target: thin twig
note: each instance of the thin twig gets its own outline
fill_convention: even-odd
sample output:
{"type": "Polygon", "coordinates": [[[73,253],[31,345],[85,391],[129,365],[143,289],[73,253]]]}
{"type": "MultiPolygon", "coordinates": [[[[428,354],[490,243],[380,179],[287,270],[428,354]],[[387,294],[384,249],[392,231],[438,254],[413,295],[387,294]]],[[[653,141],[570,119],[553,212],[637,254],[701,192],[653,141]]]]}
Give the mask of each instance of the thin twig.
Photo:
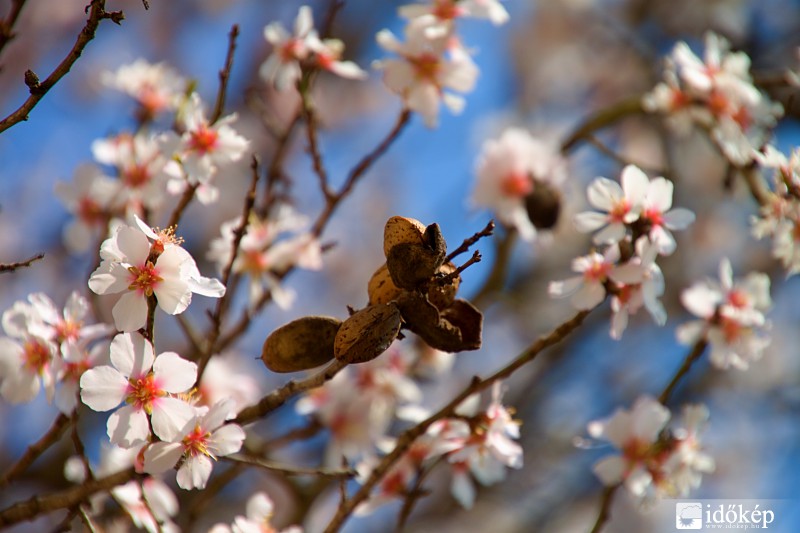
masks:
{"type": "Polygon", "coordinates": [[[229,456],[222,458],[227,461],[255,466],[290,476],[298,476],[302,475],[340,478],[338,477],[351,478],[356,476],[356,471],[349,468],[337,469],[322,467],[304,467],[290,466],[261,458],[240,454],[229,456]]]}
{"type": "Polygon", "coordinates": [[[217,94],[215,106],[210,121],[211,124],[216,123],[221,117],[224,111],[227,89],[232,68],[234,55],[236,47],[236,42],[239,35],[239,26],[234,23],[229,33],[229,39],[227,52],[224,66],[219,72],[219,88],[217,94]]]}
{"type": "Polygon", "coordinates": [[[335,194],[330,188],[328,175],[323,162],[318,142],[317,131],[317,126],[318,122],[311,98],[310,91],[305,88],[301,92],[303,114],[305,119],[308,144],[308,149],[311,156],[313,169],[319,180],[320,189],[326,201],[331,201],[335,194]]]}
{"type": "Polygon", "coordinates": [[[424,434],[431,425],[437,421],[452,415],[460,404],[468,397],[489,387],[495,382],[506,378],[521,367],[534,360],[538,354],[548,347],[559,342],[580,326],[590,311],[581,311],[570,319],[560,325],[548,334],[542,336],[510,363],[487,378],[483,379],[477,377],[444,407],[417,425],[407,430],[398,438],[394,450],[383,457],[357,492],[339,506],[335,515],[325,530],[326,533],[338,531],[357,506],[368,498],[373,488],[403,455],[418,437],[424,434]]]}
{"type": "Polygon", "coordinates": [[[10,263],[0,263],[0,273],[12,272],[20,268],[28,267],[34,262],[43,259],[45,255],[44,253],[39,253],[34,256],[26,260],[20,262],[10,263]]]}
{"type": "Polygon", "coordinates": [[[246,232],[256,199],[256,191],[259,178],[259,162],[257,157],[253,155],[251,166],[251,184],[245,196],[241,222],[234,231],[231,252],[231,256],[222,273],[222,283],[226,288],[226,292],[217,302],[212,318],[213,327],[206,344],[206,350],[202,353],[198,363],[198,369],[197,384],[201,379],[209,360],[215,351],[214,349],[221,332],[222,319],[232,298],[232,292],[227,289],[234,263],[237,257],[242,240],[246,232]]]}
{"type": "Polygon", "coordinates": [[[23,455],[0,479],[0,488],[8,485],[19,476],[43,453],[59,440],[70,423],[70,418],[64,414],[60,414],[45,435],[40,438],[36,443],[32,444],[28,447],[23,455]]]}
{"type": "Polygon", "coordinates": [[[518,234],[515,228],[508,228],[505,234],[501,237],[495,237],[495,252],[491,270],[484,283],[471,300],[476,307],[481,308],[485,305],[488,298],[493,294],[503,288],[510,263],[511,255],[518,234]]]}
{"type": "Polygon", "coordinates": [[[454,271],[441,278],[436,280],[436,283],[442,286],[449,284],[452,280],[456,279],[462,272],[472,265],[477,263],[482,260],[481,254],[477,249],[469,260],[459,267],[454,271]]]}
{"type": "Polygon", "coordinates": [[[196,191],[199,186],[199,183],[189,184],[187,182],[187,186],[173,211],[167,224],[167,228],[175,228],[178,224],[183,215],[184,212],[193,199],[196,191]]]}
{"type": "Polygon", "coordinates": [[[625,100],[601,110],[590,116],[574,130],[572,134],[561,144],[561,152],[565,154],[573,150],[581,141],[585,140],[596,131],[604,128],[618,121],[622,118],[632,115],[645,113],[641,101],[641,96],[636,96],[629,99],[625,100]]]}
{"type": "Polygon", "coordinates": [[[264,397],[255,405],[243,409],[232,422],[242,425],[248,424],[275,410],[296,394],[318,387],[333,378],[336,374],[347,366],[346,362],[336,359],[323,370],[303,380],[298,381],[292,380],[264,397]]]}
{"type": "Polygon", "coordinates": [[[598,516],[590,533],[599,533],[610,517],[610,509],[615,494],[620,485],[613,485],[615,486],[606,487],[602,496],[600,509],[598,516]]]}
{"type": "Polygon", "coordinates": [[[61,509],[73,507],[96,493],[109,490],[136,478],[137,474],[132,467],[102,478],[86,481],[80,485],[44,496],[35,496],[25,501],[14,504],[7,508],[0,511],[0,526],[8,526],[31,519],[39,515],[61,509]]]}
{"type": "Polygon", "coordinates": [[[8,14],[4,20],[0,22],[0,53],[10,41],[16,37],[16,35],[13,30],[20,14],[27,0],[13,0],[8,14]]]}
{"type": "Polygon", "coordinates": [[[97,28],[102,20],[109,19],[119,25],[124,18],[123,11],[105,12],[105,0],[93,0],[87,8],[89,15],[85,25],[78,35],[75,43],[69,52],[47,78],[40,82],[36,74],[29,70],[25,73],[25,81],[29,88],[30,95],[20,107],[5,118],[0,121],[0,133],[22,121],[27,120],[31,111],[54,85],[67,74],[82,54],[85,47],[95,37],[97,28]]]}
{"type": "Polygon", "coordinates": [[[84,525],[90,533],[96,533],[99,531],[97,527],[94,523],[92,519],[89,515],[84,505],[78,505],[78,515],[84,525]]]}
{"type": "Polygon", "coordinates": [[[317,237],[321,235],[329,220],[343,199],[348,196],[358,181],[380,156],[384,154],[401,133],[410,120],[411,112],[405,108],[398,117],[393,127],[384,139],[351,170],[345,182],[337,193],[326,200],[326,205],[313,225],[310,233],[317,237]]]}
{"type": "Polygon", "coordinates": [[[484,228],[479,232],[464,240],[461,245],[448,254],[445,260],[446,263],[452,260],[459,255],[468,251],[470,247],[482,238],[487,237],[492,235],[496,226],[494,220],[490,220],[484,228]]]}

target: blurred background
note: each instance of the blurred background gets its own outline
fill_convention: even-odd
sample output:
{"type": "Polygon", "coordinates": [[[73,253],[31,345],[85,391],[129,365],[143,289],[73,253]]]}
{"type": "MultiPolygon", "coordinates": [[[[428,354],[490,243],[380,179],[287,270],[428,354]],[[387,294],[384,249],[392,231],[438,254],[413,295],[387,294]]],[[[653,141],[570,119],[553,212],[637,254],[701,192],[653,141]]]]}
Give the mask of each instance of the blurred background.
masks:
{"type": "MultiPolygon", "coordinates": [[[[463,511],[448,494],[449,474],[430,478],[435,492],[420,503],[408,523],[408,531],[588,532],[597,516],[602,488],[590,465],[613,450],[608,447],[577,448],[574,438],[586,436],[586,424],[632,402],[642,393],[659,394],[688,351],[675,340],[674,328],[690,318],[679,304],[680,291],[703,277],[715,278],[720,257],[731,257],[737,277],[756,270],[771,274],[773,341],[765,357],[746,372],[716,370],[701,358],[672,398],[672,409],[689,402],[706,402],[712,414],[705,441],[718,466],[692,498],[787,499],[798,503],[800,490],[800,280],[786,277],[767,245],[749,237],[749,218],[757,208],[741,184],[726,185],[726,165],[704,138],[673,139],[652,119],[633,117],[601,132],[598,138],[626,158],[652,168],[669,167],[676,186],[675,204],[697,212],[698,222],[678,236],[678,252],[659,261],[665,274],[668,323],[661,329],[639,312],[620,341],[610,340],[608,304],[592,314],[580,331],[511,378],[505,400],[520,421],[526,465],[500,484],[480,490],[474,509],[463,511]]],[[[439,224],[451,248],[483,227],[493,214],[471,206],[475,162],[484,141],[515,125],[557,145],[590,113],[650,90],[660,79],[662,58],[681,39],[700,52],[705,31],[718,31],[751,57],[753,77],[767,81],[787,68],[799,68],[800,1],[778,0],[506,0],[511,22],[498,28],[483,20],[459,20],[459,32],[481,71],[478,83],[458,117],[442,110],[439,128],[427,129],[418,116],[340,208],[322,239],[332,244],[322,272],[295,272],[285,281],[299,296],[289,311],[272,306],[256,318],[234,351],[266,393],[287,378],[269,373],[257,360],[264,337],[278,325],[305,314],[345,315],[346,307],[366,304],[366,281],[381,262],[381,229],[388,216],[401,215],[439,224]]],[[[105,21],[74,68],[23,122],[0,135],[0,262],[18,261],[44,251],[46,259],[16,273],[0,275],[0,311],[33,292],[45,292],[61,307],[72,290],[85,291],[95,256],[68,254],[60,237],[71,216],[52,193],[56,182],[71,180],[77,166],[92,159],[91,142],[135,126],[131,99],[100,84],[101,74],[140,58],[169,64],[196,83],[204,101],[213,102],[232,24],[241,25],[226,109],[239,115],[236,125],[265,163],[276,149],[262,119],[266,107],[276,119],[288,119],[297,97],[267,88],[256,72],[271,50],[262,33],[265,25],[276,20],[290,28],[301,2],[250,0],[151,0],[148,12],[138,0],[109,1],[108,9],[123,9],[127,18],[119,28],[105,21]]],[[[515,242],[503,287],[482,300],[485,322],[483,349],[458,355],[452,375],[422,385],[427,406],[440,406],[476,374],[485,375],[509,361],[538,336],[574,314],[568,303],[547,298],[547,282],[568,277],[570,259],[587,252],[591,239],[571,228],[571,215],[586,208],[584,186],[597,175],[617,178],[622,165],[587,143],[571,153],[560,223],[534,243],[515,242]]],[[[375,70],[367,82],[355,82],[321,75],[315,88],[322,152],[334,186],[341,183],[349,170],[390,129],[402,106],[384,87],[375,70]]],[[[43,78],[65,55],[85,20],[83,0],[26,3],[16,28],[17,36],[0,57],[0,114],[7,115],[27,97],[22,74],[30,68],[43,78]]],[[[242,513],[245,499],[256,488],[268,491],[277,503],[274,525],[297,523],[304,508],[307,531],[318,531],[337,499],[335,485],[315,502],[298,502],[281,481],[260,472],[219,495],[219,504],[204,520],[213,523],[242,513]]],[[[382,27],[401,35],[404,21],[397,16],[398,1],[347,0],[334,21],[332,35],[346,42],[345,57],[366,68],[385,55],[373,38],[382,27]]],[[[239,214],[247,180],[225,180],[220,203],[209,209],[195,203],[188,210],[179,231],[204,274],[211,275],[215,267],[203,260],[210,240],[218,236],[220,223],[239,214]]],[[[47,430],[58,411],[41,397],[22,407],[0,403],[0,472],[47,430]]],[[[297,210],[313,218],[323,205],[303,135],[296,135],[286,162],[297,210]]],[[[0,494],[0,506],[68,484],[61,474],[68,441],[39,459],[24,482],[0,494]]],[[[606,531],[672,531],[672,507],[642,512],[620,491],[606,531]]],[[[775,144],[787,153],[799,140],[798,107],[789,93],[763,85],[787,112],[776,133],[775,144]]],[[[495,239],[480,241],[484,261],[465,271],[461,294],[469,298],[484,285],[505,231],[500,228],[495,239]]],[[[345,532],[391,532],[399,505],[391,504],[370,517],[350,519],[345,532]]],[[[99,455],[106,417],[87,414],[82,421],[90,458],[99,455]]],[[[160,350],[181,349],[185,342],[179,329],[160,316],[160,350]]],[[[290,407],[258,427],[266,436],[299,423],[290,407]]],[[[16,527],[15,531],[48,531],[58,522],[48,518],[16,527]]],[[[309,457],[325,447],[324,435],[305,443],[298,456],[309,457]]],[[[197,297],[189,315],[200,325],[210,301],[197,297]]],[[[787,530],[800,530],[800,505],[795,505],[787,530]]],[[[329,3],[310,1],[318,25],[329,3]]],[[[177,491],[184,502],[198,496],[177,491]]]]}

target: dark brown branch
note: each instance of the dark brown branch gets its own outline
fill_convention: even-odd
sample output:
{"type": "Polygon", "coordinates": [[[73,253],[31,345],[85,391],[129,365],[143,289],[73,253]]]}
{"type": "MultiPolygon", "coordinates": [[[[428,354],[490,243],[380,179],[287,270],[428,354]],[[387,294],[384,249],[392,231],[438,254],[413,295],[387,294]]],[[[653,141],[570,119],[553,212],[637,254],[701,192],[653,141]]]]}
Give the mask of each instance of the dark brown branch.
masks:
{"type": "Polygon", "coordinates": [[[701,357],[707,346],[707,341],[703,338],[695,343],[691,350],[687,355],[682,364],[669,383],[660,394],[658,399],[661,404],[666,405],[672,393],[682,379],[689,371],[694,363],[701,357]]]}
{"type": "Polygon", "coordinates": [[[102,478],[94,480],[88,480],[82,484],[62,491],[43,496],[37,496],[11,506],[0,511],[0,526],[7,526],[32,519],[39,515],[62,509],[70,508],[79,504],[94,494],[102,491],[106,491],[136,478],[137,474],[132,467],[102,478]]]}
{"type": "Polygon", "coordinates": [[[249,424],[280,407],[289,399],[299,393],[319,387],[331,379],[340,371],[347,366],[346,362],[336,359],[321,371],[305,379],[299,381],[291,380],[281,387],[275,390],[261,399],[258,404],[243,409],[232,422],[242,425],[249,424]]]}
{"type": "Polygon", "coordinates": [[[398,439],[394,449],[388,454],[384,456],[358,491],[339,506],[335,515],[325,530],[326,533],[338,531],[357,506],[368,498],[373,488],[403,455],[417,438],[423,435],[431,425],[437,421],[452,415],[460,404],[471,395],[483,391],[499,380],[505,379],[521,367],[532,361],[546,348],[559,342],[580,326],[590,311],[581,311],[573,317],[560,325],[548,334],[542,336],[510,363],[487,378],[483,379],[477,377],[445,406],[422,422],[404,432],[398,439]]]}
{"type": "Polygon", "coordinates": [[[215,104],[214,110],[211,116],[210,123],[213,124],[220,119],[224,111],[227,90],[229,79],[233,64],[233,59],[236,47],[236,42],[239,35],[239,26],[234,23],[229,33],[229,39],[227,53],[224,67],[219,72],[219,78],[220,82],[215,104]]]}
{"type": "Polygon", "coordinates": [[[610,518],[610,509],[615,494],[620,485],[615,485],[610,487],[606,487],[603,493],[600,510],[596,521],[590,533],[599,533],[605,524],[610,518]]]}
{"type": "Polygon", "coordinates": [[[232,291],[228,290],[228,286],[234,263],[238,254],[241,242],[246,232],[250,217],[253,210],[256,198],[256,191],[259,178],[259,162],[256,156],[253,156],[251,166],[251,184],[245,196],[241,222],[234,231],[230,260],[226,265],[222,274],[222,283],[226,288],[226,292],[217,302],[212,318],[213,328],[206,342],[206,348],[198,362],[198,372],[197,383],[199,384],[208,362],[214,352],[214,348],[221,333],[222,319],[232,298],[232,291]]]}
{"type": "Polygon", "coordinates": [[[311,100],[310,91],[306,88],[301,91],[303,115],[305,119],[308,144],[308,150],[311,156],[314,171],[319,180],[320,189],[326,201],[331,201],[335,195],[330,187],[328,175],[323,162],[318,142],[317,131],[318,120],[311,100]]]}
{"type": "Polygon", "coordinates": [[[0,54],[7,44],[17,36],[14,32],[14,27],[23,8],[27,0],[13,0],[8,14],[4,20],[0,21],[0,54]]]}
{"type": "Polygon", "coordinates": [[[20,262],[10,263],[0,263],[0,273],[12,272],[20,268],[28,267],[34,262],[43,259],[45,254],[43,253],[39,253],[34,256],[26,260],[20,262]]]}
{"type": "Polygon", "coordinates": [[[457,278],[462,272],[472,265],[477,263],[481,261],[482,257],[479,251],[476,250],[471,258],[466,262],[451,273],[435,281],[442,286],[449,284],[453,280],[457,278]]]}
{"type": "Polygon", "coordinates": [[[490,220],[484,228],[479,232],[464,240],[460,246],[455,249],[446,257],[445,262],[451,261],[459,255],[468,251],[470,247],[482,238],[487,237],[492,235],[496,226],[494,221],[490,220]]]}
{"type": "Polygon", "coordinates": [[[393,128],[384,139],[351,170],[344,184],[338,192],[326,200],[326,205],[312,227],[311,233],[318,238],[322,233],[329,220],[341,202],[352,190],[358,181],[380,156],[382,156],[399,136],[409,121],[412,112],[405,108],[398,117],[393,128]]]}
{"type": "Polygon", "coordinates": [[[40,438],[37,442],[29,446],[23,455],[0,479],[0,488],[7,486],[18,477],[43,453],[59,440],[70,423],[70,418],[64,414],[60,414],[45,435],[40,438]]]}
{"type": "Polygon", "coordinates": [[[196,191],[199,186],[199,183],[193,184],[187,184],[187,186],[173,211],[167,224],[168,228],[173,228],[177,226],[184,212],[193,199],[196,191]]]}
{"type": "Polygon", "coordinates": [[[256,466],[271,471],[277,472],[289,476],[315,476],[340,478],[338,477],[349,478],[355,477],[356,471],[348,468],[336,469],[321,467],[303,467],[289,466],[264,459],[247,455],[237,454],[238,455],[227,456],[222,459],[235,463],[256,466]]]}
{"type": "Polygon", "coordinates": [[[641,101],[641,96],[635,96],[599,111],[589,117],[573,131],[573,133],[561,144],[561,152],[565,154],[571,151],[582,141],[587,139],[596,131],[615,123],[626,116],[645,113],[641,101]]]}
{"type": "Polygon", "coordinates": [[[69,72],[72,67],[81,56],[84,49],[90,41],[94,39],[100,22],[105,19],[109,19],[119,25],[124,18],[122,11],[105,12],[105,0],[93,0],[87,8],[89,16],[84,27],[79,34],[75,43],[67,55],[44,81],[34,80],[35,74],[31,71],[27,71],[31,74],[26,73],[26,82],[29,87],[30,95],[22,105],[0,122],[0,133],[22,121],[27,120],[31,111],[54,85],[69,72]]]}

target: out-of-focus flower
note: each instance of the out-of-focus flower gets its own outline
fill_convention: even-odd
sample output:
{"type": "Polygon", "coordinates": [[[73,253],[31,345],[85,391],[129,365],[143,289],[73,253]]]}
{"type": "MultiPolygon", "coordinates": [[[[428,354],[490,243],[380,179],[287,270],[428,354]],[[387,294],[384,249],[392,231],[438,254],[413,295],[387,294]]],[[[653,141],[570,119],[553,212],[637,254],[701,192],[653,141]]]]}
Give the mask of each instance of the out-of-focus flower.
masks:
{"type": "Polygon", "coordinates": [[[486,207],[492,210],[500,221],[518,231],[523,239],[532,240],[536,235],[536,227],[532,221],[527,200],[544,190],[557,190],[565,178],[566,165],[556,148],[532,136],[525,130],[518,128],[509,128],[497,139],[489,139],[484,144],[476,166],[477,181],[472,197],[472,203],[477,206],[486,207]]]}
{"type": "Polygon", "coordinates": [[[173,69],[164,63],[152,64],[143,59],[138,59],[131,64],[122,66],[115,72],[104,72],[101,79],[106,85],[123,92],[134,98],[140,105],[140,119],[144,122],[151,120],[161,112],[176,108],[187,84],[185,80],[173,69]]]}
{"type": "Polygon", "coordinates": [[[310,7],[305,5],[300,7],[294,26],[294,33],[290,34],[280,22],[272,22],[264,28],[264,37],[273,47],[273,52],[261,66],[259,72],[260,76],[269,83],[274,84],[278,90],[282,91],[294,84],[300,79],[302,72],[300,66],[300,62],[308,57],[311,51],[309,44],[309,36],[314,32],[312,11],[310,7]]]}
{"type": "Polygon", "coordinates": [[[115,166],[119,180],[119,195],[114,198],[116,206],[125,207],[120,211],[141,214],[142,209],[157,209],[162,203],[165,196],[168,175],[163,171],[169,159],[163,152],[163,144],[158,137],[141,133],[134,135],[125,133],[110,138],[97,140],[92,143],[92,150],[95,160],[102,164],[115,166]]]}
{"type": "Polygon", "coordinates": [[[712,456],[703,451],[700,436],[709,418],[708,408],[703,405],[686,405],[683,410],[683,425],[671,431],[673,452],[664,463],[664,470],[668,473],[660,484],[660,488],[671,497],[684,498],[688,496],[691,490],[698,488],[701,483],[702,473],[709,473],[715,471],[715,462],[712,456]]]}
{"type": "Polygon", "coordinates": [[[102,262],[89,279],[89,287],[97,294],[113,294],[124,292],[112,310],[116,327],[121,331],[135,331],[145,325],[147,314],[147,299],[155,294],[159,308],[174,316],[183,312],[191,302],[192,292],[211,297],[221,297],[226,290],[218,280],[201,277],[193,258],[181,247],[171,231],[167,230],[157,233],[136,217],[138,227],[124,225],[119,227],[113,236],[103,242],[100,252],[102,262]],[[152,246],[148,238],[155,240],[152,246]]]}
{"type": "Polygon", "coordinates": [[[254,375],[243,367],[239,366],[233,354],[220,354],[210,359],[202,376],[196,393],[198,404],[209,407],[225,399],[232,400],[234,410],[238,411],[247,406],[255,404],[261,396],[259,382],[254,375]]]}
{"type": "Polygon", "coordinates": [[[210,476],[213,466],[212,460],[238,452],[241,448],[245,435],[241,427],[235,424],[225,424],[225,421],[235,415],[234,405],[231,400],[225,400],[214,405],[206,412],[188,421],[185,426],[163,442],[156,442],[147,447],[144,452],[144,471],[151,474],[157,474],[172,469],[181,459],[181,464],[177,473],[177,484],[188,491],[194,488],[204,489],[210,476]]]}
{"type": "Polygon", "coordinates": [[[772,306],[769,293],[770,281],[768,275],[761,273],[751,273],[742,280],[734,280],[730,261],[726,258],[720,262],[719,273],[720,281],[708,280],[694,284],[682,293],[681,301],[690,312],[703,320],[690,322],[679,327],[676,333],[679,340],[685,344],[692,344],[703,338],[709,342],[711,349],[710,360],[715,366],[725,369],[732,367],[744,370],[749,367],[750,362],[760,359],[770,340],[766,333],[770,326],[764,314],[772,306]]]}
{"type": "Polygon", "coordinates": [[[12,403],[24,403],[34,400],[42,386],[45,388],[48,401],[52,401],[55,391],[55,380],[53,364],[53,359],[57,349],[53,343],[41,337],[34,335],[27,335],[22,338],[15,339],[0,336],[0,392],[3,398],[12,403]]]}
{"type": "Polygon", "coordinates": [[[420,25],[425,28],[426,35],[430,38],[439,38],[454,33],[453,23],[457,18],[470,17],[488,19],[495,25],[501,25],[508,21],[509,14],[498,0],[433,0],[430,2],[405,5],[398,8],[399,15],[410,20],[411,24],[420,25]]]}
{"type": "Polygon", "coordinates": [[[86,371],[80,379],[82,401],[93,410],[102,412],[112,410],[125,401],[126,405],[110,415],[107,424],[108,435],[112,443],[125,447],[131,447],[147,442],[151,427],[157,437],[169,441],[195,416],[194,408],[176,395],[186,392],[193,386],[197,375],[197,366],[173,352],[164,352],[155,357],[152,345],[138,332],[117,335],[112,341],[110,352],[112,366],[99,366],[86,371]]]}
{"type": "Polygon", "coordinates": [[[248,500],[246,506],[246,516],[239,515],[234,518],[234,522],[230,526],[226,524],[217,524],[210,529],[208,533],[302,533],[303,529],[299,526],[290,526],[279,531],[272,526],[271,522],[274,511],[274,504],[270,497],[263,492],[255,492],[248,500]]]}
{"type": "Polygon", "coordinates": [[[88,250],[93,240],[106,234],[112,213],[113,202],[120,191],[119,183],[103,173],[97,166],[90,164],[83,164],[77,168],[72,182],[57,182],[55,186],[55,194],[75,218],[66,225],[63,234],[63,242],[69,250],[76,253],[88,250]]]}
{"type": "Polygon", "coordinates": [[[454,113],[459,113],[465,105],[464,98],[446,90],[450,89],[464,94],[473,89],[478,75],[478,69],[468,54],[457,41],[446,36],[432,39],[426,35],[424,27],[408,25],[405,31],[406,42],[399,41],[391,31],[384,29],[377,33],[376,40],[381,47],[400,56],[400,59],[387,59],[374,63],[375,67],[383,70],[385,83],[389,89],[399,95],[409,109],[422,115],[426,125],[432,128],[438,124],[439,105],[441,101],[454,113]]]}
{"type": "Polygon", "coordinates": [[[754,150],[758,150],[768,138],[769,132],[783,112],[781,105],[772,102],[754,86],[749,72],[750,60],[744,52],[731,52],[729,43],[723,38],[711,32],[706,35],[704,58],[698,58],[684,41],[676,45],[668,62],[664,81],[643,99],[645,110],[682,118],[669,122],[683,132],[687,130],[690,122],[710,131],[710,135],[724,155],[735,165],[743,166],[752,161],[754,150]]]}
{"type": "MultiPolygon", "coordinates": [[[[295,267],[310,270],[320,270],[322,266],[322,251],[319,241],[309,233],[302,233],[278,240],[281,233],[306,227],[306,219],[288,209],[279,209],[274,219],[261,220],[254,215],[250,218],[246,232],[240,243],[237,256],[232,265],[232,272],[249,276],[250,304],[255,305],[260,301],[265,291],[269,291],[274,302],[280,307],[285,309],[291,306],[295,294],[281,285],[281,275],[291,268],[295,267]]],[[[221,229],[222,236],[211,242],[208,259],[215,261],[220,272],[224,270],[230,262],[236,228],[241,225],[241,217],[222,224],[221,229]]]]}

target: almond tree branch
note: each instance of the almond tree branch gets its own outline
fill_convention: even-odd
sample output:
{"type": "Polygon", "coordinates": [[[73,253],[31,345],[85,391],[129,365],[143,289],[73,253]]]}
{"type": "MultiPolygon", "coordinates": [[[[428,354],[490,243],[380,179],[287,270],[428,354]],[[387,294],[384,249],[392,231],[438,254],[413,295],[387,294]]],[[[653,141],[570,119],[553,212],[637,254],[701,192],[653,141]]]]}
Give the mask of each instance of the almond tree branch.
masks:
{"type": "Polygon", "coordinates": [[[102,20],[109,19],[119,25],[124,18],[123,11],[105,12],[105,0],[92,0],[87,9],[89,16],[84,27],[79,34],[75,43],[67,55],[44,81],[40,82],[34,71],[28,70],[25,74],[25,83],[29,87],[30,95],[18,109],[0,121],[0,133],[22,121],[27,120],[31,111],[54,85],[69,72],[72,67],[80,57],[87,44],[95,38],[97,28],[102,20]]]}
{"type": "Polygon", "coordinates": [[[356,470],[345,468],[339,469],[335,469],[323,467],[297,467],[278,463],[257,457],[241,454],[237,454],[224,457],[223,460],[239,464],[255,466],[289,476],[298,476],[302,475],[340,478],[353,478],[356,474],[356,470]]]}
{"type": "Polygon", "coordinates": [[[349,363],[336,359],[321,371],[303,380],[292,380],[263,397],[258,404],[242,409],[238,414],[236,418],[230,421],[241,425],[245,425],[253,422],[278,408],[296,394],[321,386],[332,378],[349,363]]]}
{"type": "Polygon", "coordinates": [[[235,23],[231,28],[229,35],[228,49],[224,66],[219,72],[219,78],[220,82],[214,109],[210,119],[211,124],[216,123],[221,117],[224,111],[226,97],[228,84],[233,64],[233,60],[236,47],[236,42],[239,35],[239,26],[235,23]]]}
{"type": "Polygon", "coordinates": [[[27,0],[12,0],[11,7],[8,14],[4,20],[0,21],[0,54],[7,44],[16,37],[16,35],[13,30],[20,14],[27,0]]]}
{"type": "Polygon", "coordinates": [[[136,478],[137,474],[132,467],[102,478],[86,481],[82,484],[54,493],[44,496],[35,496],[25,501],[20,502],[0,511],[0,526],[9,526],[24,521],[32,519],[39,515],[62,509],[70,508],[79,504],[94,494],[103,491],[107,491],[117,486],[136,478]]]}
{"type": "Polygon", "coordinates": [[[565,154],[570,152],[582,141],[587,139],[596,131],[615,123],[625,117],[632,115],[645,113],[641,101],[642,97],[639,95],[619,102],[613,105],[603,109],[590,116],[574,130],[572,134],[561,144],[561,152],[565,154]]]}
{"type": "Polygon", "coordinates": [[[357,506],[368,498],[372,490],[389,470],[403,455],[417,438],[423,435],[431,425],[439,420],[453,415],[458,406],[471,395],[485,390],[495,382],[506,378],[523,366],[532,361],[546,348],[559,342],[580,326],[590,311],[580,311],[570,319],[560,325],[548,334],[542,336],[506,366],[484,379],[477,377],[444,407],[420,423],[407,430],[398,438],[394,450],[383,457],[357,492],[350,498],[342,502],[333,518],[325,530],[326,533],[338,531],[357,506]]]}
{"type": "Polygon", "coordinates": [[[70,418],[64,414],[60,414],[56,419],[48,431],[35,443],[29,446],[23,455],[0,479],[0,488],[7,486],[18,477],[43,453],[59,440],[70,423],[70,418]]]}
{"type": "Polygon", "coordinates": [[[0,273],[12,272],[20,268],[28,267],[34,262],[43,259],[45,254],[43,253],[39,253],[34,256],[26,260],[20,262],[10,263],[0,263],[0,273]]]}

